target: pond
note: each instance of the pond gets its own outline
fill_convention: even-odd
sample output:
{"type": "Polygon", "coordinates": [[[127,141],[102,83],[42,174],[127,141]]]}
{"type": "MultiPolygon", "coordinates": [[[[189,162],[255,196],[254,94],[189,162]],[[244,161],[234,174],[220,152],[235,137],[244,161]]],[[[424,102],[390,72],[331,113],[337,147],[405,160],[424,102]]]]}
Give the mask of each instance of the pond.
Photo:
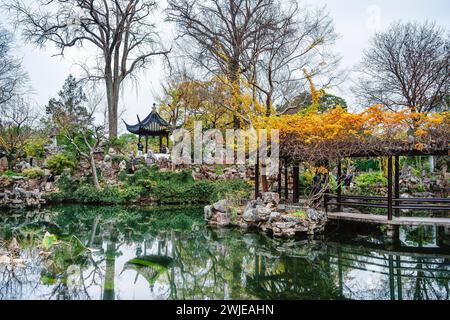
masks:
{"type": "Polygon", "coordinates": [[[362,234],[332,231],[319,239],[276,240],[257,233],[246,233],[236,230],[212,230],[203,225],[201,208],[159,208],[143,210],[108,207],[63,206],[32,212],[0,216],[0,241],[16,237],[20,246],[20,258],[25,260],[23,266],[0,265],[0,300],[23,299],[103,299],[107,300],[154,299],[362,299],[450,300],[450,252],[440,252],[433,237],[435,230],[402,229],[402,247],[395,250],[384,246],[379,234],[362,234]],[[64,243],[52,252],[42,238],[45,233],[64,243]],[[416,246],[431,249],[430,253],[424,253],[416,246]],[[45,244],[51,252],[44,252],[45,244]]]}

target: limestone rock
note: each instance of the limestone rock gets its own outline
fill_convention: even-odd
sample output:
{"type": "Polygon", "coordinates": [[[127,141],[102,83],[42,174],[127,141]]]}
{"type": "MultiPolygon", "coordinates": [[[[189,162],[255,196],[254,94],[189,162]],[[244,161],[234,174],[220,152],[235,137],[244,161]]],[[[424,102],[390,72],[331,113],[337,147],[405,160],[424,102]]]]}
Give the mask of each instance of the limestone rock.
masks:
{"type": "Polygon", "coordinates": [[[266,204],[274,204],[276,207],[280,202],[280,197],[278,193],[272,192],[265,192],[267,193],[262,193],[262,199],[265,205],[266,204]]]}
{"type": "Polygon", "coordinates": [[[215,210],[220,212],[225,213],[230,211],[229,204],[230,203],[226,200],[221,200],[213,204],[213,206],[215,210]]]}
{"type": "Polygon", "coordinates": [[[246,210],[245,210],[242,217],[244,221],[249,222],[256,222],[257,215],[256,214],[255,209],[251,208],[246,210]]]}
{"type": "Polygon", "coordinates": [[[268,209],[270,208],[262,207],[257,207],[255,210],[257,221],[267,221],[270,217],[272,210],[268,209]]]}
{"type": "Polygon", "coordinates": [[[210,220],[213,216],[214,212],[213,211],[213,206],[206,206],[204,209],[204,216],[206,221],[210,220]]]}
{"type": "Polygon", "coordinates": [[[222,228],[229,227],[231,224],[231,219],[230,214],[221,212],[218,212],[216,215],[217,226],[222,227],[222,228]]]}
{"type": "Polygon", "coordinates": [[[281,215],[279,212],[272,212],[270,215],[269,220],[270,222],[275,221],[279,219],[281,215]]]}
{"type": "Polygon", "coordinates": [[[310,221],[316,221],[323,220],[325,215],[324,213],[315,209],[310,209],[312,208],[308,209],[307,210],[307,215],[310,221]]]}

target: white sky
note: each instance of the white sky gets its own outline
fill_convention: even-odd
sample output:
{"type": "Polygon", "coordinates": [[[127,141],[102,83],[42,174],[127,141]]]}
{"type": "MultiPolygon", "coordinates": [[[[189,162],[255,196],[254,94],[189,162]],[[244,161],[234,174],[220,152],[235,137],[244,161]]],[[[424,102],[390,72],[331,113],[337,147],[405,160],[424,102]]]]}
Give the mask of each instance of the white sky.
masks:
{"type": "MultiPolygon", "coordinates": [[[[335,23],[336,30],[341,36],[334,49],[343,56],[342,67],[351,69],[360,62],[363,50],[367,47],[368,41],[375,31],[384,29],[395,21],[418,21],[431,20],[446,28],[450,29],[450,0],[305,0],[302,2],[312,6],[321,7],[325,6],[335,23]]],[[[23,57],[23,67],[28,73],[35,93],[33,97],[39,106],[44,106],[50,98],[56,95],[69,73],[78,74],[78,69],[74,63],[80,52],[71,52],[65,59],[51,56],[57,52],[52,46],[45,49],[39,49],[23,43],[19,33],[15,31],[18,57],[23,57]]],[[[141,76],[137,86],[128,85],[121,98],[121,106],[125,108],[124,120],[128,122],[135,122],[137,113],[145,117],[151,109],[151,106],[161,92],[161,81],[164,76],[164,71],[160,62],[156,61],[141,76]]],[[[354,101],[348,89],[351,83],[348,81],[340,87],[336,89],[336,93],[347,99],[351,105],[354,101]]],[[[161,20],[159,24],[164,38],[170,39],[173,33],[172,27],[165,25],[161,20]]],[[[6,14],[0,11],[0,24],[7,28],[11,25],[6,14]]]]}

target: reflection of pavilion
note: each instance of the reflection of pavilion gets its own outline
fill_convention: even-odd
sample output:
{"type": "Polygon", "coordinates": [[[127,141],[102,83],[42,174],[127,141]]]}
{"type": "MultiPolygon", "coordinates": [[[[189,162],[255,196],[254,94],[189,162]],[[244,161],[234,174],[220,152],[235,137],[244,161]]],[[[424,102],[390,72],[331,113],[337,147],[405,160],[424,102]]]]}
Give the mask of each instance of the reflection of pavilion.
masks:
{"type": "Polygon", "coordinates": [[[135,258],[131,260],[126,263],[122,272],[130,270],[136,271],[136,275],[135,284],[140,274],[149,284],[149,285],[152,290],[154,285],[159,278],[161,276],[167,272],[173,263],[173,259],[167,256],[150,255],[152,256],[144,256],[135,258]]]}

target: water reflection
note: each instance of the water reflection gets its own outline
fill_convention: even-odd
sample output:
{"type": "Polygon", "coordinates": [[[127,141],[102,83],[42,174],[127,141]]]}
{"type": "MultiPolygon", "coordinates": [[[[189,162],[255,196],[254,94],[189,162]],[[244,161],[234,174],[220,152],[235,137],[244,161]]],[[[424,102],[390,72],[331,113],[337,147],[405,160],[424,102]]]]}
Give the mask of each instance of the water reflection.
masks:
{"type": "Polygon", "coordinates": [[[251,299],[382,299],[417,300],[426,299],[449,300],[450,255],[396,252],[373,246],[369,248],[357,243],[342,242],[335,238],[324,241],[278,241],[256,234],[227,230],[209,230],[201,225],[201,212],[197,210],[181,210],[152,212],[132,211],[121,209],[96,209],[81,207],[66,207],[53,210],[54,214],[42,220],[42,212],[34,215],[11,217],[2,221],[2,226],[9,226],[12,231],[3,231],[3,237],[12,232],[22,234],[22,254],[29,262],[24,269],[0,266],[0,299],[251,299]],[[62,237],[74,235],[92,249],[79,254],[70,248],[56,253],[50,264],[42,257],[29,234],[48,230],[62,237]]]}

